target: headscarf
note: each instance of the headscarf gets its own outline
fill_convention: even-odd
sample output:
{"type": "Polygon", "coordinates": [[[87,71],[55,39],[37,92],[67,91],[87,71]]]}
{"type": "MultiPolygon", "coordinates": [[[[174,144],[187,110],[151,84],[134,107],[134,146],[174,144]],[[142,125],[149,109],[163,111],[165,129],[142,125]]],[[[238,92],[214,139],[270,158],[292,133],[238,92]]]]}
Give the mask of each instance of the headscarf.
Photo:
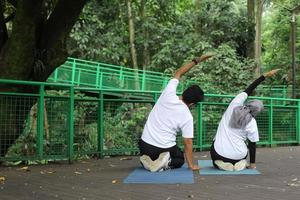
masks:
{"type": "Polygon", "coordinates": [[[248,102],[247,102],[245,106],[238,106],[234,108],[229,122],[229,126],[233,128],[242,129],[244,129],[246,126],[252,119],[254,117],[263,110],[263,104],[261,101],[257,100],[252,100],[248,102]]]}
{"type": "Polygon", "coordinates": [[[264,108],[262,101],[258,100],[250,100],[252,101],[248,101],[246,104],[246,105],[250,110],[250,112],[253,117],[256,117],[264,108]]]}

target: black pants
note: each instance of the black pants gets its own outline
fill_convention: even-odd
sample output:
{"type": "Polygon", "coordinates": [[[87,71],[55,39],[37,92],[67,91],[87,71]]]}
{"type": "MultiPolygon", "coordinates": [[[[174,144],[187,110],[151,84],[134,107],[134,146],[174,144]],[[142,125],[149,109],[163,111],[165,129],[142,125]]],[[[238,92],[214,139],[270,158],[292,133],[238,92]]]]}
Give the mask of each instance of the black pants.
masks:
{"type": "Polygon", "coordinates": [[[160,148],[149,144],[140,139],[138,145],[139,143],[140,154],[143,155],[148,155],[152,160],[156,160],[159,157],[160,153],[166,152],[170,152],[171,162],[169,165],[170,168],[180,168],[184,163],[184,155],[177,145],[174,146],[169,148],[160,148]]]}
{"type": "MultiPolygon", "coordinates": [[[[217,160],[222,160],[224,162],[228,162],[233,164],[233,165],[241,160],[242,160],[242,159],[238,160],[230,159],[222,156],[218,154],[215,150],[214,146],[214,142],[213,142],[210,150],[211,158],[213,162],[214,167],[218,168],[218,167],[215,163],[214,161],[217,160]]],[[[242,158],[245,159],[247,158],[247,154],[245,158],[242,158]]]]}

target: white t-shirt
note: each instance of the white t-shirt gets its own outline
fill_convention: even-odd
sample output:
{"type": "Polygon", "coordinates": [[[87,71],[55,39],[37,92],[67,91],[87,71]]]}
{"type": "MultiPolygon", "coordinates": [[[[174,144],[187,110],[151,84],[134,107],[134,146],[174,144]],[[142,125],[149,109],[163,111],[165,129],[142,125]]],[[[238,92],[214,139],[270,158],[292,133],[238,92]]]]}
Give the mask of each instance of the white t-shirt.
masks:
{"type": "Polygon", "coordinates": [[[176,89],[179,83],[178,79],[173,78],[169,82],[157,101],[149,115],[143,131],[142,137],[141,137],[143,141],[154,146],[162,148],[168,148],[176,145],[176,138],[177,132],[181,131],[184,138],[193,138],[193,117],[188,107],[176,94],[176,89]]]}
{"type": "Polygon", "coordinates": [[[231,159],[237,160],[242,159],[247,155],[248,149],[245,143],[247,138],[252,142],[259,142],[259,135],[256,121],[254,118],[248,123],[244,129],[237,129],[229,127],[229,122],[234,108],[238,106],[242,106],[244,102],[248,97],[247,93],[243,92],[234,98],[223,115],[218,127],[216,136],[215,137],[214,147],[217,153],[222,156],[231,159]]]}

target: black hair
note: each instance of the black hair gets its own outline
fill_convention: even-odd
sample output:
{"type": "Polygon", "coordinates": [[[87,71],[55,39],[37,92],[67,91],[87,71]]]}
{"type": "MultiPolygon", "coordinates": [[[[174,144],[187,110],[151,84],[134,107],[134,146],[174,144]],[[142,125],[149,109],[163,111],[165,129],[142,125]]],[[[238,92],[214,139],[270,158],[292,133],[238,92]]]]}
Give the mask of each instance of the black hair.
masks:
{"type": "Polygon", "coordinates": [[[188,105],[192,103],[196,104],[197,103],[203,100],[204,98],[204,93],[202,89],[197,85],[192,85],[189,87],[183,92],[182,97],[183,101],[188,105]]]}

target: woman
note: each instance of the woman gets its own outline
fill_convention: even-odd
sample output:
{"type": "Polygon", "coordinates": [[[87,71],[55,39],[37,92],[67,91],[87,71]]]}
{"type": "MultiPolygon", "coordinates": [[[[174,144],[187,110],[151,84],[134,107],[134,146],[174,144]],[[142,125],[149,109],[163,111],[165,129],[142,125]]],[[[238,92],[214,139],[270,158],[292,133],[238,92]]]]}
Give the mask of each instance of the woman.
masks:
{"type": "Polygon", "coordinates": [[[243,92],[237,95],[232,101],[223,115],[218,127],[217,132],[210,150],[213,165],[217,168],[229,171],[239,171],[244,169],[248,166],[246,159],[249,147],[250,160],[250,164],[249,168],[256,168],[255,162],[256,152],[256,144],[259,140],[259,135],[257,125],[255,118],[263,109],[263,103],[258,100],[252,100],[244,104],[247,98],[260,83],[265,80],[265,78],[273,76],[279,70],[277,69],[268,72],[258,78],[243,92]],[[246,144],[246,140],[248,140],[248,149],[246,144]]]}

